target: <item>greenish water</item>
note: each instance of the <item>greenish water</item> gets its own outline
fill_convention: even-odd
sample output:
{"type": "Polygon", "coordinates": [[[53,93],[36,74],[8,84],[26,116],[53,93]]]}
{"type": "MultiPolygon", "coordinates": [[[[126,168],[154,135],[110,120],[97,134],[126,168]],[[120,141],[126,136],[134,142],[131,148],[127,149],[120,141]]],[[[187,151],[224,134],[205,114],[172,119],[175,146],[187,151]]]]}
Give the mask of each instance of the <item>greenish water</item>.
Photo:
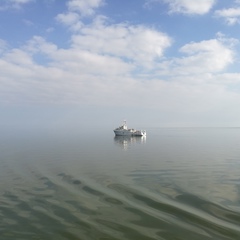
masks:
{"type": "Polygon", "coordinates": [[[219,240],[240,239],[240,128],[171,128],[167,129],[159,128],[148,128],[146,138],[130,138],[114,137],[113,132],[102,131],[85,134],[79,132],[63,134],[58,132],[29,132],[19,131],[18,133],[5,131],[0,140],[0,240],[20,239],[25,240],[31,239],[86,240],[90,239],[113,240],[127,239],[136,240],[151,240],[155,239],[164,240],[210,240],[214,239],[219,240]]]}

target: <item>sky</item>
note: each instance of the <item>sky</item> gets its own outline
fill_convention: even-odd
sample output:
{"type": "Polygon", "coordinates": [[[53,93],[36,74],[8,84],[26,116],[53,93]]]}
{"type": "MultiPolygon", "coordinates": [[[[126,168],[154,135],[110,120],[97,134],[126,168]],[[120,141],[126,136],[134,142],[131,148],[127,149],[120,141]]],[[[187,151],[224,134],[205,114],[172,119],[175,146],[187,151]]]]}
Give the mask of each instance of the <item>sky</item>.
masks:
{"type": "Polygon", "coordinates": [[[1,115],[0,126],[37,126],[47,124],[51,127],[60,126],[88,127],[95,126],[117,127],[125,118],[131,127],[142,126],[147,127],[240,127],[240,46],[239,42],[240,32],[240,0],[67,0],[0,0],[0,107],[1,115]]]}

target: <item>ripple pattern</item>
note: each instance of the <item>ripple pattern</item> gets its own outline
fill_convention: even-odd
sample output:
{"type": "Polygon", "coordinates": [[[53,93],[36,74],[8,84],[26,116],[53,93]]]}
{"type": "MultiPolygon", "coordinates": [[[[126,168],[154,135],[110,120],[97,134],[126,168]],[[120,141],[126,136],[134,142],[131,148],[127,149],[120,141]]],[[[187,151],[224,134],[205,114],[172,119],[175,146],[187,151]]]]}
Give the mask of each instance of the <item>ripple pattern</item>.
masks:
{"type": "Polygon", "coordinates": [[[0,197],[0,214],[1,218],[0,227],[0,231],[1,239],[7,240],[14,239],[52,239],[52,235],[56,239],[65,240],[69,239],[73,240],[78,239],[119,239],[131,239],[146,240],[161,239],[165,240],[176,239],[212,240],[213,239],[219,240],[240,239],[240,213],[198,197],[189,193],[182,193],[171,199],[165,196],[154,193],[148,195],[137,189],[117,183],[112,183],[105,185],[89,182],[84,179],[78,179],[64,173],[59,173],[55,177],[43,176],[38,177],[36,185],[31,187],[14,188],[2,193],[0,197]]]}

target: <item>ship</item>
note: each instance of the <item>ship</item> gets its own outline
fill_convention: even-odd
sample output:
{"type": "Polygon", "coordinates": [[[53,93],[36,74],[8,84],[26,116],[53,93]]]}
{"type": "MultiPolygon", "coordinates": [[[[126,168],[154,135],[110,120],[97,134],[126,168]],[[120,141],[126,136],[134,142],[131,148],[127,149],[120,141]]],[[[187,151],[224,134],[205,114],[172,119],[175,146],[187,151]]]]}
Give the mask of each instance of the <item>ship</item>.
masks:
{"type": "Polygon", "coordinates": [[[138,130],[131,128],[133,129],[129,129],[127,126],[127,124],[125,120],[122,125],[118,127],[113,130],[116,136],[146,136],[146,131],[144,130],[138,130]]]}

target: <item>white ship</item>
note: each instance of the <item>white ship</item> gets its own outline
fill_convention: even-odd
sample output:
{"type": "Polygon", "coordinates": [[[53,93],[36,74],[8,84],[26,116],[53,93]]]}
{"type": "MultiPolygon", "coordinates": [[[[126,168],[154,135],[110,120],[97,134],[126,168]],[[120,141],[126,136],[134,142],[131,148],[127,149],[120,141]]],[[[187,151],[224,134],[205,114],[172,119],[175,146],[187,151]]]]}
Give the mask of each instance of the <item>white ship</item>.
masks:
{"type": "Polygon", "coordinates": [[[145,130],[141,130],[129,129],[127,127],[126,120],[125,122],[124,120],[123,125],[122,125],[117,128],[113,130],[116,136],[146,136],[146,132],[145,130]]]}

